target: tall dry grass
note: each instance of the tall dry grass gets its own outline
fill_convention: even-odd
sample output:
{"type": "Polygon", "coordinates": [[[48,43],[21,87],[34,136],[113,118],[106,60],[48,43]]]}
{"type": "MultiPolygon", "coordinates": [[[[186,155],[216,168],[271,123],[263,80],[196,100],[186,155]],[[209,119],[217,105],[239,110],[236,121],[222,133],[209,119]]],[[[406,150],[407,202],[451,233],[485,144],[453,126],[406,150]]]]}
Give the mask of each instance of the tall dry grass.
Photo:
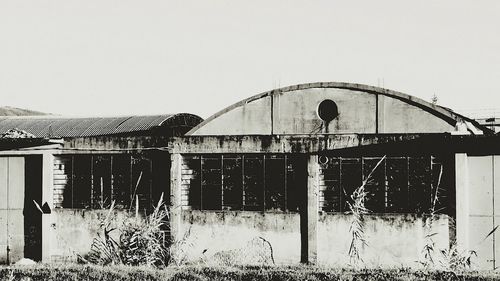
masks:
{"type": "Polygon", "coordinates": [[[168,214],[168,209],[164,202],[162,194],[152,213],[144,217],[139,215],[139,207],[136,202],[136,206],[135,215],[130,212],[128,216],[119,227],[113,225],[116,219],[113,201],[105,218],[101,223],[101,231],[93,241],[89,255],[81,260],[98,265],[131,265],[138,266],[159,267],[166,266],[170,259],[170,253],[167,238],[167,234],[169,229],[168,214]]]}
{"type": "Polygon", "coordinates": [[[365,204],[368,193],[365,188],[371,179],[373,174],[382,162],[386,159],[386,155],[379,160],[375,166],[364,180],[360,186],[355,189],[351,197],[352,202],[347,201],[349,212],[351,215],[351,222],[349,230],[351,236],[351,240],[348,253],[351,266],[358,266],[363,263],[362,252],[363,248],[367,245],[364,232],[365,224],[364,216],[370,212],[370,210],[366,208],[365,204]]]}

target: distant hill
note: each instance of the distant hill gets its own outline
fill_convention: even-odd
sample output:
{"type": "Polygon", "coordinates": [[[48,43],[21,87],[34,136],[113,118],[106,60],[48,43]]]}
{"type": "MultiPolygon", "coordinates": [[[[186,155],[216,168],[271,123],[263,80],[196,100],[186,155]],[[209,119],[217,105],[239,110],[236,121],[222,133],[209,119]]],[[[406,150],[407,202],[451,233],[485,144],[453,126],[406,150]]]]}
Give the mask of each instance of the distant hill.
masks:
{"type": "Polygon", "coordinates": [[[1,106],[0,109],[0,116],[33,116],[48,115],[50,114],[46,113],[25,109],[18,108],[7,106],[1,106]]]}

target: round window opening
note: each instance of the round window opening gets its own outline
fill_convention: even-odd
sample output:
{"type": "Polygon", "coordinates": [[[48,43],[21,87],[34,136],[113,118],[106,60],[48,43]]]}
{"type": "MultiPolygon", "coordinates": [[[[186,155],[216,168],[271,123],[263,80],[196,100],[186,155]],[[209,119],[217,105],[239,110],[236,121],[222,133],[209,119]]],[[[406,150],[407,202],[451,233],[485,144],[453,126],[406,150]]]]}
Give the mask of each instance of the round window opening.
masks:
{"type": "Polygon", "coordinates": [[[335,102],[331,100],[327,99],[320,102],[317,109],[317,113],[320,119],[326,122],[329,122],[336,118],[339,114],[338,112],[338,108],[335,102]]]}

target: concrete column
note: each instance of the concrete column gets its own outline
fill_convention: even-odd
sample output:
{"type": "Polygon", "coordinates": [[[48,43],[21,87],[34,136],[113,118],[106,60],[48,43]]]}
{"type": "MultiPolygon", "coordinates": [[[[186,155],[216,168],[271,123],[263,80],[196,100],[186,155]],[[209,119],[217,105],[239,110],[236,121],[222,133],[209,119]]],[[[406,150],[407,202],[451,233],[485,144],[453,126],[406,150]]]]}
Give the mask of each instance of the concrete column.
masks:
{"type": "Polygon", "coordinates": [[[182,157],[180,153],[171,154],[171,159],[170,182],[171,193],[170,221],[170,225],[171,237],[172,241],[176,241],[180,239],[181,231],[182,202],[181,199],[181,169],[182,157]]]}
{"type": "Polygon", "coordinates": [[[456,233],[457,245],[463,250],[469,250],[469,187],[468,166],[467,153],[456,153],[455,156],[455,175],[456,197],[456,233]]]}
{"type": "Polygon", "coordinates": [[[318,223],[318,212],[319,204],[318,200],[319,186],[319,172],[318,155],[311,155],[308,160],[307,166],[308,178],[307,185],[306,212],[305,216],[301,216],[306,219],[306,223],[304,225],[308,229],[301,235],[306,235],[308,239],[302,239],[305,243],[302,247],[306,247],[306,251],[302,251],[307,254],[303,261],[312,264],[317,264],[318,230],[317,231],[318,223]]]}
{"type": "MultiPolygon", "coordinates": [[[[42,157],[42,200],[43,201],[39,202],[41,208],[46,202],[49,207],[51,211],[53,210],[53,178],[54,160],[54,156],[50,153],[44,153],[42,157]]],[[[52,228],[53,220],[53,216],[52,212],[45,212],[42,215],[42,262],[50,262],[51,256],[51,244],[55,242],[51,240],[55,239],[54,238],[54,229],[52,228]]]]}
{"type": "Polygon", "coordinates": [[[376,97],[377,102],[377,106],[376,127],[376,133],[385,133],[385,96],[380,94],[377,94],[377,99],[376,97]]]}

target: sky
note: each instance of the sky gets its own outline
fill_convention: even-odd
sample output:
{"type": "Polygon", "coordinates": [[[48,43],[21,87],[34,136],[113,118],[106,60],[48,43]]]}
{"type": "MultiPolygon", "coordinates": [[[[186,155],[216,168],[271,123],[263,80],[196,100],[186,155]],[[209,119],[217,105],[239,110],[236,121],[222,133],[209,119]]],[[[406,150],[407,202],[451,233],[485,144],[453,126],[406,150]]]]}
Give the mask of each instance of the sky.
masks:
{"type": "Polygon", "coordinates": [[[198,1],[112,0],[0,0],[0,105],[25,108],[62,115],[89,116],[135,115],[184,112],[197,114],[205,118],[234,103],[253,95],[280,87],[303,83],[336,81],[382,86],[430,101],[433,95],[438,96],[438,104],[463,112],[496,111],[500,117],[500,0],[459,1],[455,0],[431,1],[380,0],[376,1],[272,1],[202,0],[198,1]]]}

